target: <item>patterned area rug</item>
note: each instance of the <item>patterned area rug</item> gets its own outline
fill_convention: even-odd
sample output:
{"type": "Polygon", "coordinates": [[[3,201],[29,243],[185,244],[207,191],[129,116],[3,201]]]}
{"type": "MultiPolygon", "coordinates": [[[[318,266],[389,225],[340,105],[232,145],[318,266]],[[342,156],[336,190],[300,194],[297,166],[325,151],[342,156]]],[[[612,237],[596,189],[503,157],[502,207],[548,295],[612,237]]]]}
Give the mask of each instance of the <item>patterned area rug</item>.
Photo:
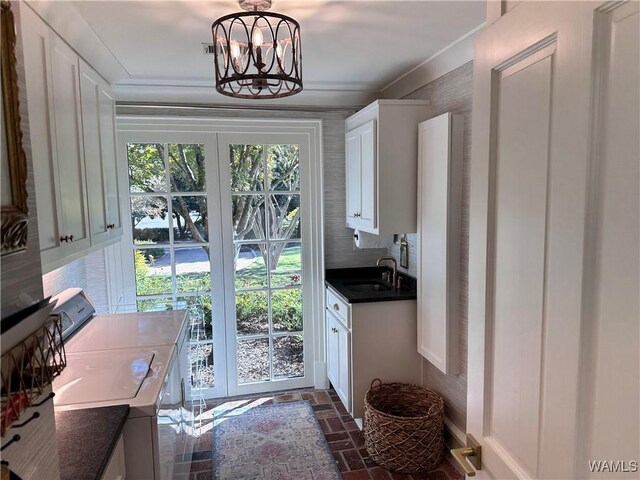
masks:
{"type": "Polygon", "coordinates": [[[213,478],[217,480],[250,479],[308,480],[340,480],[341,476],[309,401],[299,401],[221,412],[214,418],[213,441],[213,478]]]}

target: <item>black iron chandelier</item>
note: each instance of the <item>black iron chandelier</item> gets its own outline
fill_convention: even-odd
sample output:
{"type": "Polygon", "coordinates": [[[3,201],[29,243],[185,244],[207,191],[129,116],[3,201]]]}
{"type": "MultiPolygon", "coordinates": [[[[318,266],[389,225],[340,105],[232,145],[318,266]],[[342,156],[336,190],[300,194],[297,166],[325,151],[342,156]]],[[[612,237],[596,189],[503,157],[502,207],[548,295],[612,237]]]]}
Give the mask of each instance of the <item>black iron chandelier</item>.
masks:
{"type": "Polygon", "coordinates": [[[271,6],[272,0],[239,0],[239,4],[245,11],[224,16],[216,20],[212,25],[212,30],[215,53],[214,59],[215,67],[216,90],[223,95],[244,99],[278,98],[294,95],[303,89],[301,72],[302,64],[300,30],[298,22],[287,16],[281,14],[266,12],[271,6]]]}

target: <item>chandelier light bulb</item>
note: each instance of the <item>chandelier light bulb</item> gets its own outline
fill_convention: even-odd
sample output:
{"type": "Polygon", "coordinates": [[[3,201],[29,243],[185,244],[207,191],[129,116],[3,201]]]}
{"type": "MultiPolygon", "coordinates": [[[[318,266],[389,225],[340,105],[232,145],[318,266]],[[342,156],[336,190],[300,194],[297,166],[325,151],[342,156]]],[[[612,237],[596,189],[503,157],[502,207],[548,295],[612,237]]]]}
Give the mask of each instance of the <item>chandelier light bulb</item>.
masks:
{"type": "Polygon", "coordinates": [[[233,40],[232,40],[230,44],[230,52],[231,56],[234,60],[238,60],[240,56],[240,47],[237,41],[233,40]]]}
{"type": "Polygon", "coordinates": [[[263,46],[264,40],[263,34],[261,28],[260,28],[256,26],[253,31],[252,40],[252,41],[254,48],[260,48],[263,46]]]}

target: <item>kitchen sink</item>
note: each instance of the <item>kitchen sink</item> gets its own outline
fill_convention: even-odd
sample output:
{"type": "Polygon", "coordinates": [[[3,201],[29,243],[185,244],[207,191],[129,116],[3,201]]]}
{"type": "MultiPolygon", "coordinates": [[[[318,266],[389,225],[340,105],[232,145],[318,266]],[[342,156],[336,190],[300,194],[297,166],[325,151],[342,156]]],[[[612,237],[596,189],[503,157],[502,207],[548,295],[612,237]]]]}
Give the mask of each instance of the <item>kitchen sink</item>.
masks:
{"type": "Polygon", "coordinates": [[[367,280],[363,281],[358,281],[344,282],[344,287],[352,291],[357,292],[366,292],[387,291],[393,288],[389,285],[381,281],[371,280],[367,280]]]}

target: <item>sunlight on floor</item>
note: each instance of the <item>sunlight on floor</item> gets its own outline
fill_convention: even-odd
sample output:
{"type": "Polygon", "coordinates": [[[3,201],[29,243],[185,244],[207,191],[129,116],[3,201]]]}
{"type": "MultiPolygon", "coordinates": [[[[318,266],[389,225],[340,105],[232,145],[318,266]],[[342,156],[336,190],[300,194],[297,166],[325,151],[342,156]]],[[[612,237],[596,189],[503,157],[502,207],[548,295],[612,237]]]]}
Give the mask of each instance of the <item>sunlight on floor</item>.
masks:
{"type": "Polygon", "coordinates": [[[229,417],[241,415],[253,408],[272,402],[274,398],[272,395],[258,398],[233,400],[226,401],[207,410],[194,418],[193,426],[189,429],[189,434],[195,437],[199,437],[211,431],[213,427],[223,422],[229,417]]]}

